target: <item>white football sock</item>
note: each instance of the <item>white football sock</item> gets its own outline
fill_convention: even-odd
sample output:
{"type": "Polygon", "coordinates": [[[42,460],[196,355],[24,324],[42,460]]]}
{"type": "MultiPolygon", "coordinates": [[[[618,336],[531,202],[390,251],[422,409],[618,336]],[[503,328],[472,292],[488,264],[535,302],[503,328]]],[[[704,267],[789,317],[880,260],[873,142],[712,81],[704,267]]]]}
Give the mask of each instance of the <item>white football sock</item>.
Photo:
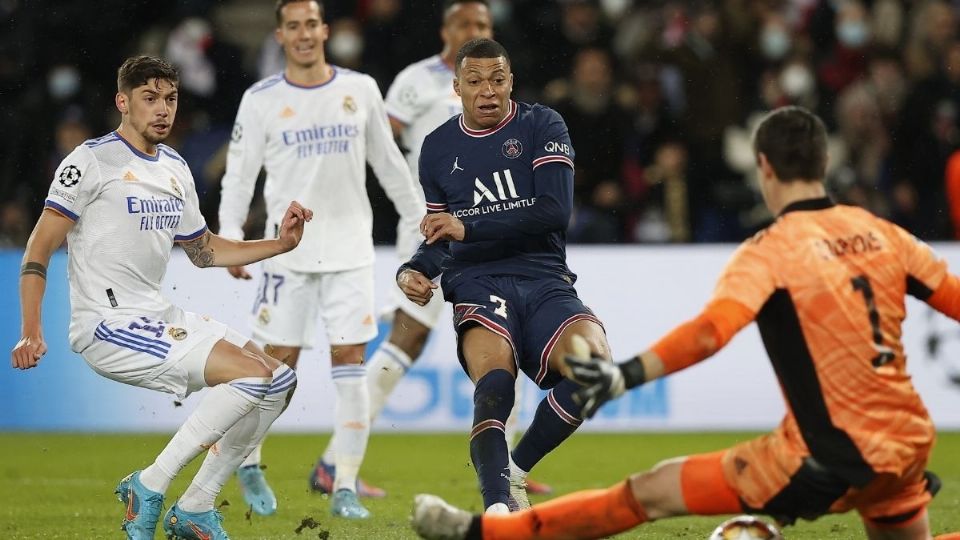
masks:
{"type": "Polygon", "coordinates": [[[243,467],[254,466],[258,466],[261,462],[261,457],[263,442],[259,443],[261,444],[257,444],[240,466],[243,467]]]}
{"type": "MultiPolygon", "coordinates": [[[[364,364],[367,370],[367,382],[369,397],[369,403],[370,425],[378,417],[393,390],[412,364],[410,357],[400,348],[386,341],[374,352],[370,360],[364,364]]],[[[335,457],[336,439],[335,432],[329,441],[321,460],[328,464],[334,463],[335,457]]]]}
{"type": "Polygon", "coordinates": [[[269,428],[284,410],[296,385],[296,377],[294,371],[284,364],[273,371],[273,380],[266,395],[259,405],[228,431],[217,445],[209,451],[199,471],[184,494],[177,503],[180,508],[188,512],[205,512],[214,508],[215,499],[238,466],[253,449],[260,446],[269,428]]]}
{"type": "Polygon", "coordinates": [[[335,429],[321,458],[322,462],[329,465],[335,463],[336,459],[336,429],[335,429]]]}
{"type": "Polygon", "coordinates": [[[515,385],[515,399],[514,403],[504,427],[506,441],[510,450],[514,448],[519,441],[518,425],[522,407],[525,378],[521,373],[517,375],[515,385]]]}
{"type": "Polygon", "coordinates": [[[400,380],[413,364],[410,358],[402,349],[385,340],[367,363],[367,373],[370,408],[369,409],[371,423],[378,417],[390,395],[400,380]]]}
{"type": "Polygon", "coordinates": [[[228,384],[221,384],[210,388],[204,399],[184,423],[153,463],[141,472],[140,480],[146,488],[159,493],[165,493],[171,481],[187,463],[222,438],[228,430],[254,408],[263,398],[270,384],[271,378],[250,377],[235,380],[228,384]]]}
{"type": "Polygon", "coordinates": [[[355,492],[357,478],[364,456],[370,431],[369,414],[369,399],[365,368],[361,365],[345,365],[332,367],[332,377],[337,392],[334,429],[336,475],[334,485],[334,491],[345,488],[355,492]]]}

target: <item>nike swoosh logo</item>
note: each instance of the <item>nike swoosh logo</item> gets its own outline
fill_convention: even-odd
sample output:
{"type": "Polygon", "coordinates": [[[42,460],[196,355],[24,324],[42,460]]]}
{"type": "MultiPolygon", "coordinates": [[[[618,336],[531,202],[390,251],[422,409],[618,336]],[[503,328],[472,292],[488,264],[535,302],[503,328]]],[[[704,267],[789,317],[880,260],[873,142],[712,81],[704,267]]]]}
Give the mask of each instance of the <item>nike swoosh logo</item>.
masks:
{"type": "Polygon", "coordinates": [[[212,540],[212,535],[204,533],[204,531],[193,522],[188,522],[189,526],[195,535],[197,536],[198,540],[212,540]]]}
{"type": "Polygon", "coordinates": [[[129,521],[136,519],[137,515],[133,510],[135,497],[132,489],[128,487],[128,500],[126,512],[125,519],[129,521]]]}

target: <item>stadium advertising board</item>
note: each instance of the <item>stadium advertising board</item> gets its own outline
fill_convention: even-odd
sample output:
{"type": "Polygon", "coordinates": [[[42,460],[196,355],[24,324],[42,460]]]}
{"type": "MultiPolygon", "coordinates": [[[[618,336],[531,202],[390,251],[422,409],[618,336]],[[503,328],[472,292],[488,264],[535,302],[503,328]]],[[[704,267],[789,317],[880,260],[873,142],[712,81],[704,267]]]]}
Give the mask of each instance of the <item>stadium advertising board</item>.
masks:
{"type": "MultiPolygon", "coordinates": [[[[59,252],[51,264],[43,317],[49,351],[39,368],[23,373],[7,368],[0,371],[5,392],[0,400],[0,430],[143,431],[170,431],[178,427],[202,396],[193,394],[180,404],[173,397],[109,381],[94,374],[68,346],[69,298],[65,275],[66,255],[59,252]]],[[[570,267],[579,274],[578,293],[605,323],[614,356],[621,359],[641,350],[674,325],[696,314],[709,297],[713,282],[733,250],[732,244],[707,246],[621,247],[569,247],[570,267]]],[[[750,325],[715,357],[682,373],[646,386],[607,406],[583,429],[604,430],[686,430],[769,429],[783,414],[782,400],[754,324],[750,325]]],[[[374,427],[374,431],[465,431],[472,421],[472,385],[458,365],[450,317],[443,317],[421,358],[403,379],[374,427]]],[[[960,429],[960,326],[911,298],[904,330],[909,369],[939,429],[960,429]]],[[[195,269],[181,252],[175,252],[165,282],[165,295],[187,309],[212,316],[245,333],[259,282],[234,280],[222,269],[195,269]]],[[[334,403],[326,342],[320,337],[315,348],[301,354],[298,389],[288,410],[275,424],[278,431],[305,432],[330,430],[334,403]]],[[[0,281],[6,301],[0,308],[2,341],[9,352],[19,337],[17,277],[21,252],[0,252],[0,281]]],[[[378,307],[384,308],[397,264],[392,249],[378,249],[376,269],[378,307]]],[[[527,380],[521,423],[530,421],[542,394],[527,380]]],[[[934,247],[960,272],[960,245],[945,244],[934,247]]]]}

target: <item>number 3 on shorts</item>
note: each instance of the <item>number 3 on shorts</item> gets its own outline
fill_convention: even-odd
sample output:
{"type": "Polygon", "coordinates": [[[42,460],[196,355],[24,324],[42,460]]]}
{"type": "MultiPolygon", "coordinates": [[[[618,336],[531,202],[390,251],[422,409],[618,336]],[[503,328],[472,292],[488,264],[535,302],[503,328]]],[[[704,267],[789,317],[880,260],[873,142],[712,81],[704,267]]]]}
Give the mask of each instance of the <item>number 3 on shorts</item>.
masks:
{"type": "Polygon", "coordinates": [[[506,300],[495,295],[490,295],[489,300],[499,305],[494,311],[494,313],[506,319],[507,315],[506,300]]]}

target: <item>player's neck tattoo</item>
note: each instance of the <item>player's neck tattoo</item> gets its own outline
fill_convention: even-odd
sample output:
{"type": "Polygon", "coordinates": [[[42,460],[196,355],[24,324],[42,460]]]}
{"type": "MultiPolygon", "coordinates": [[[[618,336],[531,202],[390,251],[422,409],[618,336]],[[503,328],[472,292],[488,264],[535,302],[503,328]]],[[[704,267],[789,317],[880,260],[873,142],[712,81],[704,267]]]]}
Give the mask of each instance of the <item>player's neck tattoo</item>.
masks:
{"type": "Polygon", "coordinates": [[[25,263],[22,265],[20,275],[22,276],[33,275],[37,275],[46,281],[47,270],[46,266],[40,263],[31,261],[25,263]]]}

